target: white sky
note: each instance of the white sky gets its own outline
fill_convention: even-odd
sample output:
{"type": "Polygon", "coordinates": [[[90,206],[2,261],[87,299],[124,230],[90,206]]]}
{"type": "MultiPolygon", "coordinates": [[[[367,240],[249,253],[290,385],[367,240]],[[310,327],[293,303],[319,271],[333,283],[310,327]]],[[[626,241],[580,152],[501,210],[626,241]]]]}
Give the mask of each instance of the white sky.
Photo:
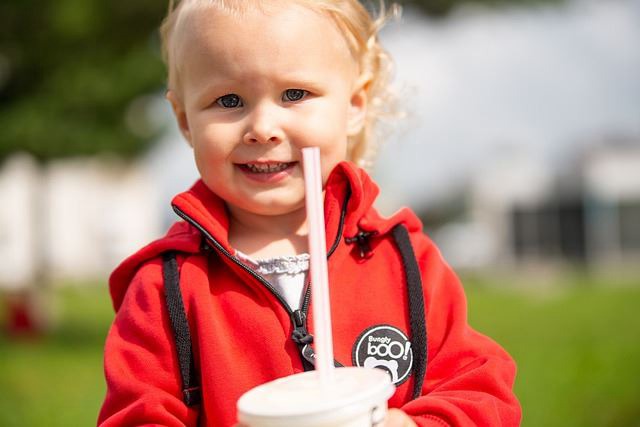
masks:
{"type": "Polygon", "coordinates": [[[640,137],[640,0],[577,0],[560,7],[548,6],[531,9],[463,10],[447,21],[430,21],[407,12],[400,23],[390,25],[383,34],[382,41],[396,60],[396,85],[400,91],[404,107],[410,115],[381,153],[375,175],[382,188],[384,210],[391,210],[399,204],[421,206],[446,195],[453,185],[480,166],[490,164],[507,145],[552,160],[609,132],[640,137]]]}
{"type": "MultiPolygon", "coordinates": [[[[605,134],[614,133],[640,137],[640,0],[575,0],[563,6],[548,6],[531,9],[464,10],[443,21],[429,21],[406,9],[401,23],[391,24],[382,34],[383,43],[396,60],[396,86],[400,92],[403,107],[410,115],[397,130],[382,151],[374,174],[382,189],[381,208],[388,213],[404,203],[418,207],[443,197],[466,176],[481,166],[490,165],[506,147],[521,149],[551,161],[605,134]]],[[[186,188],[197,177],[190,151],[174,130],[150,157],[150,165],[154,167],[165,190],[164,203],[174,194],[186,188]]]]}

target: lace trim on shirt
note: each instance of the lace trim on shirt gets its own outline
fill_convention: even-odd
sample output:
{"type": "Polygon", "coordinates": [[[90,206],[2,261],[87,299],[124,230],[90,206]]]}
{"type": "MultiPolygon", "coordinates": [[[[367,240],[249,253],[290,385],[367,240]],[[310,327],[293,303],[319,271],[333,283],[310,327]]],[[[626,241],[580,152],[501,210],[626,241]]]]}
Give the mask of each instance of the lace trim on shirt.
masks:
{"type": "Polygon", "coordinates": [[[310,254],[304,254],[258,259],[255,260],[237,250],[237,256],[250,263],[259,274],[298,274],[309,270],[309,264],[310,254]]]}

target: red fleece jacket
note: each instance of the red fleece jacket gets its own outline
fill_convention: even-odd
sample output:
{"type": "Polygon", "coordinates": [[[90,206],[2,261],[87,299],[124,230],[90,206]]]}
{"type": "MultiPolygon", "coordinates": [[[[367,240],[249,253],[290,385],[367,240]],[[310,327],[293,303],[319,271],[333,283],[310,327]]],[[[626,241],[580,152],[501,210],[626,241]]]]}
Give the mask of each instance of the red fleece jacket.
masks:
{"type": "MultiPolygon", "coordinates": [[[[224,203],[199,180],[190,190],[175,197],[172,206],[185,221],[176,223],[164,237],[152,243],[124,261],[110,276],[110,289],[116,314],[105,345],[105,366],[107,394],[97,422],[102,426],[159,425],[174,426],[191,425],[232,426],[236,421],[236,401],[242,393],[259,384],[304,370],[298,347],[291,338],[293,329],[290,310],[236,259],[228,240],[228,219],[224,203]],[[161,253],[170,250],[179,251],[181,286],[193,342],[195,365],[201,377],[203,404],[192,409],[183,404],[176,350],[164,298],[161,253]],[[212,239],[213,251],[202,251],[204,233],[212,239]]],[[[521,409],[512,389],[516,369],[513,361],[499,345],[470,328],[467,322],[465,295],[459,281],[433,244],[422,232],[420,222],[407,208],[385,219],[371,206],[379,190],[364,171],[342,162],[332,173],[326,185],[325,205],[327,246],[336,245],[328,261],[335,359],[345,365],[372,363],[386,366],[398,388],[388,404],[406,411],[419,426],[519,426],[521,409]],[[412,399],[414,379],[410,369],[413,351],[406,340],[410,335],[408,299],[401,258],[389,232],[397,223],[407,227],[422,277],[428,338],[426,375],[419,398],[412,399]],[[371,232],[369,257],[362,257],[357,243],[349,239],[362,231],[371,232]]],[[[311,334],[312,321],[307,319],[311,334]]]]}

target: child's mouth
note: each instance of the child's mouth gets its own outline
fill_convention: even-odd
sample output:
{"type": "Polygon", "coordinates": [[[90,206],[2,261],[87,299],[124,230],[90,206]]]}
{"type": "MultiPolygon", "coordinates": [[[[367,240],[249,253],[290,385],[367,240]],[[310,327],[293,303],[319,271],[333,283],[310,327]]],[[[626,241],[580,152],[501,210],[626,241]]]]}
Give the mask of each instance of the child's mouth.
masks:
{"type": "Polygon", "coordinates": [[[243,169],[249,172],[256,173],[265,173],[263,174],[275,173],[283,171],[292,166],[296,162],[267,162],[265,163],[254,163],[240,164],[239,166],[243,169]]]}
{"type": "Polygon", "coordinates": [[[293,169],[298,162],[287,162],[266,161],[262,162],[253,162],[240,164],[236,164],[242,172],[249,178],[254,181],[265,183],[275,183],[288,177],[291,173],[293,169]]]}

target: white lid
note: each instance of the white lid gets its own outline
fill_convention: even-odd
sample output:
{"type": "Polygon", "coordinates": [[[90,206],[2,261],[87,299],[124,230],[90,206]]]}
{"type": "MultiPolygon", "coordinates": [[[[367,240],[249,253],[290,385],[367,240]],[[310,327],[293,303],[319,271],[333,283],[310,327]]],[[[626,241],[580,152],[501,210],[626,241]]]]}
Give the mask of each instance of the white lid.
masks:
{"type": "Polygon", "coordinates": [[[320,383],[317,371],[310,371],[278,379],[254,388],[245,393],[237,402],[239,422],[250,425],[263,423],[271,418],[282,420],[284,418],[293,425],[297,422],[311,419],[328,421],[328,417],[333,421],[346,417],[351,417],[358,413],[370,411],[374,407],[385,402],[393,393],[395,388],[391,383],[389,375],[384,370],[353,367],[334,369],[334,380],[326,385],[320,383]]]}

